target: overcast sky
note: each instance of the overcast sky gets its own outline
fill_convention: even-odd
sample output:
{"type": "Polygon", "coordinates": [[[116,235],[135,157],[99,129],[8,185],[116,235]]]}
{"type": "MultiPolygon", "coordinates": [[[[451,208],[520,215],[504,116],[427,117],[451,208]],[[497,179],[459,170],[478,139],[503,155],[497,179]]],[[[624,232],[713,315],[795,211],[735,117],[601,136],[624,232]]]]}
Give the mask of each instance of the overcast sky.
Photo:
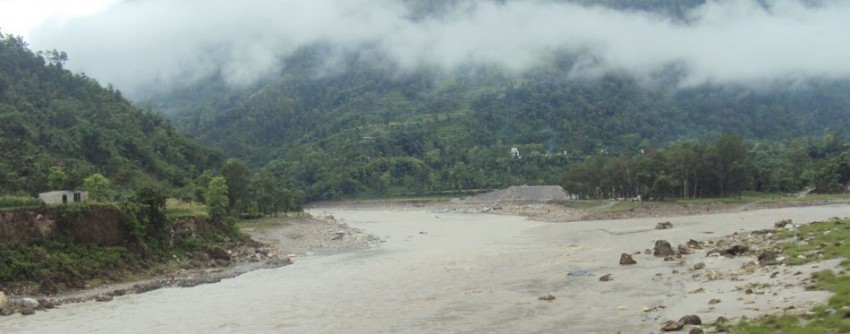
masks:
{"type": "Polygon", "coordinates": [[[448,69],[470,63],[494,64],[511,71],[522,71],[538,65],[556,50],[577,50],[593,56],[594,61],[576,69],[576,75],[590,75],[614,69],[645,75],[673,62],[687,69],[686,85],[706,83],[762,83],[778,79],[835,78],[850,77],[850,1],[826,1],[819,7],[806,7],[796,0],[768,0],[767,8],[751,0],[711,1],[689,13],[687,24],[656,15],[533,0],[509,1],[503,5],[483,1],[439,19],[411,21],[407,9],[395,0],[224,0],[34,1],[0,0],[0,30],[25,36],[34,50],[57,49],[69,52],[70,60],[66,67],[130,92],[155,80],[163,84],[201,77],[219,68],[233,84],[243,84],[279,69],[279,59],[300,47],[322,40],[349,51],[366,44],[375,46],[407,70],[425,64],[448,69]]]}

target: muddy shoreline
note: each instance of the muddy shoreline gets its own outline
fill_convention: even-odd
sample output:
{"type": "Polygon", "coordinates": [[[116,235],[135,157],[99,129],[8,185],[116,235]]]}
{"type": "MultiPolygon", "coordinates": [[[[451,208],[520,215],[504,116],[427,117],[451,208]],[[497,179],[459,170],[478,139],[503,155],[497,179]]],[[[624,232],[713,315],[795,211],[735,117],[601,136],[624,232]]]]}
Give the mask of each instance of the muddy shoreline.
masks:
{"type": "Polygon", "coordinates": [[[328,255],[365,249],[379,242],[377,236],[371,236],[337,221],[332,217],[321,217],[317,218],[304,217],[295,219],[286,219],[284,224],[259,227],[243,228],[243,232],[250,236],[251,242],[228,251],[232,260],[227,262],[214,261],[208,266],[200,268],[180,269],[146,278],[110,283],[84,289],[68,289],[51,295],[39,294],[13,293],[6,295],[11,310],[5,310],[6,315],[48,310],[62,305],[94,301],[107,302],[116,297],[132,294],[139,294],[166,288],[186,288],[215,283],[257,270],[278,268],[293,264],[295,259],[301,256],[328,255]]]}

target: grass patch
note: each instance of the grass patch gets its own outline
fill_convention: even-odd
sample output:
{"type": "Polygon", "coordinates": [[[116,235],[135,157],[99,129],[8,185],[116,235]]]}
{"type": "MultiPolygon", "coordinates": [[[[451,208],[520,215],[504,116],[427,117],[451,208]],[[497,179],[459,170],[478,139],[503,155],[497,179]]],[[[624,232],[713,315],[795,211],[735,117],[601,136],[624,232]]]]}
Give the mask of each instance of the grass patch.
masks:
{"type": "MultiPolygon", "coordinates": [[[[850,318],[844,318],[850,310],[850,278],[843,269],[839,274],[829,270],[813,273],[812,279],[818,289],[835,293],[826,304],[813,309],[813,315],[804,319],[789,315],[769,316],[756,322],[742,323],[733,328],[735,333],[850,333],[850,318]]],[[[833,219],[826,221],[807,224],[793,230],[783,230],[776,232],[776,238],[788,240],[780,245],[781,251],[786,257],[785,264],[798,265],[814,261],[841,258],[850,259],[850,220],[833,219]]],[[[845,261],[841,264],[846,269],[850,269],[850,261],[845,261]]]]}
{"type": "Polygon", "coordinates": [[[187,202],[170,199],[166,201],[166,206],[164,212],[168,218],[202,217],[209,217],[208,211],[206,205],[195,202],[187,202]]]}
{"type": "Polygon", "coordinates": [[[4,195],[0,197],[0,209],[12,209],[27,208],[40,207],[44,205],[42,201],[37,198],[32,197],[28,196],[18,196],[4,195]]]}

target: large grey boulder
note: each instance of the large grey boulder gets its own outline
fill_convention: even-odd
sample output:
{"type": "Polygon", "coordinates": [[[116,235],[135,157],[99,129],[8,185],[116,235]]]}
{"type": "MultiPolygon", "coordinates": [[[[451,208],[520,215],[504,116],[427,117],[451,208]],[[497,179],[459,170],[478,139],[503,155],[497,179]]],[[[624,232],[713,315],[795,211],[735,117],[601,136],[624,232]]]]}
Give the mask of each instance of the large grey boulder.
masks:
{"type": "Polygon", "coordinates": [[[654,248],[653,255],[659,257],[663,257],[672,256],[676,254],[671,245],[668,241],[664,240],[657,240],[654,248]]]}

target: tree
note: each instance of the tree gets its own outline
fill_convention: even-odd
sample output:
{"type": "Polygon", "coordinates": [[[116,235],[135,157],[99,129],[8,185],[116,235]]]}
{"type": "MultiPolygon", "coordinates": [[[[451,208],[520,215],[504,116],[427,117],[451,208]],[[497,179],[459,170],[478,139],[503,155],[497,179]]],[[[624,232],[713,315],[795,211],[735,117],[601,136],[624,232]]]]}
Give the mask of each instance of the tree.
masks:
{"type": "Polygon", "coordinates": [[[224,177],[214,177],[210,179],[204,196],[210,217],[212,222],[216,224],[221,224],[227,214],[229,204],[228,191],[228,186],[224,177]]]}
{"type": "Polygon", "coordinates": [[[105,201],[110,199],[111,189],[111,181],[99,173],[96,173],[84,179],[83,188],[89,192],[89,198],[96,201],[105,201]]]}
{"type": "Polygon", "coordinates": [[[63,170],[63,169],[57,166],[55,166],[50,168],[48,178],[48,186],[53,190],[59,190],[64,189],[67,181],[67,176],[63,170]]]}
{"type": "Polygon", "coordinates": [[[711,156],[712,157],[718,195],[722,197],[734,194],[740,195],[742,191],[750,186],[752,175],[752,162],[741,137],[734,135],[724,135],[715,142],[711,156]]]}
{"type": "Polygon", "coordinates": [[[221,168],[220,172],[226,183],[227,191],[227,196],[229,200],[228,206],[229,212],[236,214],[242,213],[246,208],[247,203],[250,199],[249,188],[251,180],[251,174],[245,166],[243,162],[237,159],[228,159],[224,166],[221,168]]]}

